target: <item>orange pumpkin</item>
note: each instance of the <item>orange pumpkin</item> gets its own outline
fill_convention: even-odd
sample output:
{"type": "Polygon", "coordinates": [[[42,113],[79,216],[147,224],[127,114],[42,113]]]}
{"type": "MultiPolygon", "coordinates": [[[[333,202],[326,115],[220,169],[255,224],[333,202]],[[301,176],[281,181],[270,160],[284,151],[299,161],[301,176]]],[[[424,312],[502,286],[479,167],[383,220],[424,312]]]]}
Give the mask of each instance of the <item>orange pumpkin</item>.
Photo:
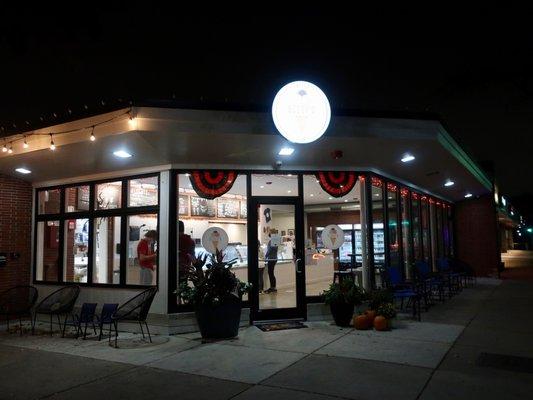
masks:
{"type": "Polygon", "coordinates": [[[363,314],[363,315],[356,316],[354,319],[354,325],[355,329],[360,330],[365,330],[370,329],[372,325],[367,316],[363,314]]]}
{"type": "Polygon", "coordinates": [[[374,327],[377,331],[384,331],[389,330],[389,325],[388,321],[385,317],[381,316],[376,316],[373,323],[374,327]]]}
{"type": "Polygon", "coordinates": [[[373,322],[375,317],[376,317],[376,311],[374,310],[367,310],[365,313],[366,316],[369,322],[370,326],[371,326],[373,322]]]}

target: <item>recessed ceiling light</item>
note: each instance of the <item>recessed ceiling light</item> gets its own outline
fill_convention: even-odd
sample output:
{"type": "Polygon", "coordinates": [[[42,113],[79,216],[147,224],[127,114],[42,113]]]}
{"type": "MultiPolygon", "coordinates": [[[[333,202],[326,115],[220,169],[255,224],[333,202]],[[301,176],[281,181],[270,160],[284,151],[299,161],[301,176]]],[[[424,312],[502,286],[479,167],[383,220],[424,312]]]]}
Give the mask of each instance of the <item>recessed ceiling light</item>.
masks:
{"type": "Polygon", "coordinates": [[[310,197],[314,197],[314,194],[310,194],[310,197]]]}
{"type": "Polygon", "coordinates": [[[293,191],[289,190],[288,189],[287,193],[291,193],[293,191]]]}
{"type": "Polygon", "coordinates": [[[408,162],[412,161],[416,158],[413,155],[409,154],[405,154],[401,159],[401,161],[405,163],[408,162]]]}
{"type": "Polygon", "coordinates": [[[133,155],[124,150],[116,150],[118,151],[114,151],[113,153],[116,157],[123,158],[129,158],[133,155]]]}
{"type": "Polygon", "coordinates": [[[445,182],[444,186],[449,187],[454,185],[454,181],[453,181],[449,179],[445,182]]]}
{"type": "Polygon", "coordinates": [[[469,198],[473,196],[472,193],[467,193],[467,195],[466,193],[464,197],[466,198],[469,198]]]}
{"type": "Polygon", "coordinates": [[[264,188],[264,185],[261,185],[260,187],[261,189],[264,188]]]}
{"type": "Polygon", "coordinates": [[[380,195],[381,194],[377,193],[376,192],[375,197],[380,197],[380,195]]]}
{"type": "Polygon", "coordinates": [[[331,200],[334,198],[332,197],[327,198],[330,200],[331,200]]]}
{"type": "Polygon", "coordinates": [[[344,202],[348,202],[348,199],[345,199],[344,202]]]}
{"type": "Polygon", "coordinates": [[[292,174],[289,174],[286,176],[291,177],[292,177],[292,174]]]}
{"type": "Polygon", "coordinates": [[[282,147],[279,152],[278,155],[287,156],[289,156],[293,154],[294,150],[294,148],[288,147],[282,147]]]}
{"type": "Polygon", "coordinates": [[[21,167],[22,168],[17,168],[15,171],[22,174],[30,174],[31,172],[31,171],[25,168],[21,167]]]}

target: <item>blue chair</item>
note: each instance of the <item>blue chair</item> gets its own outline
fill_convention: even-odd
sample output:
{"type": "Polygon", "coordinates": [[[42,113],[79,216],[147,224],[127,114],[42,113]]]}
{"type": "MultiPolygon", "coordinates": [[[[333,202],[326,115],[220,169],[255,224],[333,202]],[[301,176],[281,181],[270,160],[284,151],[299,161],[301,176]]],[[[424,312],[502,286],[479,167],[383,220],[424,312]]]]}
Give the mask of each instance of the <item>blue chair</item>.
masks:
{"type": "Polygon", "coordinates": [[[63,336],[67,325],[74,326],[76,327],[76,338],[78,338],[82,331],[82,325],[84,325],[83,332],[83,339],[86,339],[88,325],[91,324],[94,332],[96,335],[96,330],[94,320],[97,303],[83,303],[81,308],[79,314],[71,314],[72,318],[69,322],[67,316],[65,319],[63,331],[63,336]]]}
{"type": "Polygon", "coordinates": [[[421,318],[421,308],[420,304],[421,294],[414,282],[403,281],[399,267],[388,267],[385,271],[388,289],[392,291],[394,300],[401,300],[400,308],[403,309],[404,301],[407,298],[407,306],[411,305],[413,312],[413,318],[417,318],[420,322],[421,318]]]}
{"type": "Polygon", "coordinates": [[[99,336],[98,340],[100,341],[102,337],[104,324],[109,324],[109,336],[111,336],[111,330],[113,322],[112,317],[118,307],[118,303],[105,303],[102,308],[101,315],[97,317],[99,328],[99,336]]]}
{"type": "Polygon", "coordinates": [[[453,271],[450,261],[446,258],[441,258],[437,260],[437,268],[439,272],[448,283],[448,291],[451,298],[452,292],[459,292],[462,288],[462,284],[463,278],[465,274],[460,272],[453,271]]]}
{"type": "Polygon", "coordinates": [[[444,288],[446,285],[446,283],[442,276],[434,274],[431,269],[428,263],[424,261],[417,261],[415,264],[415,273],[418,280],[424,287],[424,291],[427,295],[428,299],[433,300],[433,295],[435,291],[438,293],[438,297],[439,301],[444,301],[444,288]]]}

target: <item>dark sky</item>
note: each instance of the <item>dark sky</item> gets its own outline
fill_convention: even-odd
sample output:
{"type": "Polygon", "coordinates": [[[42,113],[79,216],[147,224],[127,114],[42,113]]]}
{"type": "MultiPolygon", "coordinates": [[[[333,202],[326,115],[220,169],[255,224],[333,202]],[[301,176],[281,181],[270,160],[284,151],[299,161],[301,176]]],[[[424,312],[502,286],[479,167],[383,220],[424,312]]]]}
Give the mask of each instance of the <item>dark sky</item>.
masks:
{"type": "Polygon", "coordinates": [[[38,125],[40,117],[47,123],[66,116],[69,107],[75,116],[86,104],[94,113],[101,109],[101,99],[108,105],[117,103],[117,99],[177,99],[197,102],[201,96],[205,101],[269,105],[276,91],[282,84],[294,79],[306,79],[316,83],[327,93],[333,108],[363,110],[429,112],[438,113],[454,136],[479,162],[493,163],[500,186],[509,196],[532,193],[533,113],[533,34],[525,10],[498,10],[496,14],[479,8],[467,16],[463,11],[448,16],[436,8],[415,14],[407,10],[368,11],[360,9],[340,10],[336,12],[268,14],[259,8],[247,16],[229,12],[207,15],[190,14],[182,9],[149,8],[145,3],[126,3],[97,10],[91,8],[66,10],[30,8],[5,12],[0,30],[0,124],[5,130],[15,131],[38,125]]]}

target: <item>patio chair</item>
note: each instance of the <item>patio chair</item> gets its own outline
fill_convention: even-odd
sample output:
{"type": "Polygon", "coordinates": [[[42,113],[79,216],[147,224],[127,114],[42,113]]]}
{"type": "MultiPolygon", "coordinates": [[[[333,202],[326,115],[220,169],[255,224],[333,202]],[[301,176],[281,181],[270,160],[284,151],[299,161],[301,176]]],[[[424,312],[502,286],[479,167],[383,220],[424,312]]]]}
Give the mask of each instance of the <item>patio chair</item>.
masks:
{"type": "Polygon", "coordinates": [[[474,269],[467,263],[463,261],[456,259],[452,259],[452,268],[453,270],[462,274],[464,287],[470,286],[474,286],[476,282],[476,274],[474,269]]]}
{"type": "Polygon", "coordinates": [[[0,293],[0,314],[5,315],[7,324],[7,331],[9,332],[10,317],[18,317],[20,330],[20,335],[22,335],[22,316],[28,316],[32,317],[31,311],[37,300],[38,296],[38,291],[35,287],[27,285],[20,285],[8,289],[0,293]]]}
{"type": "MultiPolygon", "coordinates": [[[[418,287],[416,283],[403,280],[400,271],[399,267],[390,267],[382,270],[383,275],[385,278],[387,288],[392,291],[394,300],[401,300],[400,308],[403,309],[405,299],[407,299],[407,303],[406,307],[411,306],[413,314],[413,318],[417,318],[419,322],[421,319],[421,307],[420,300],[423,295],[421,292],[421,287],[418,287]]],[[[426,310],[427,308],[427,302],[426,304],[426,310]]]]}
{"type": "Polygon", "coordinates": [[[448,289],[450,297],[453,292],[457,293],[462,289],[463,273],[455,271],[452,268],[450,260],[446,258],[439,258],[437,261],[437,268],[439,273],[444,277],[448,284],[448,289]]]}
{"type": "Polygon", "coordinates": [[[83,303],[81,308],[79,314],[71,314],[72,318],[71,321],[68,321],[68,316],[65,317],[63,333],[67,324],[76,327],[76,338],[80,338],[79,337],[82,331],[82,326],[84,323],[83,335],[83,339],[86,339],[87,328],[89,324],[91,324],[95,335],[97,334],[96,330],[95,321],[94,322],[97,303],[83,303]]]}
{"type": "Polygon", "coordinates": [[[101,315],[96,317],[99,328],[99,335],[98,340],[100,341],[102,337],[104,324],[109,324],[109,337],[111,337],[111,331],[113,322],[112,317],[118,307],[118,303],[105,303],[102,308],[101,315]]]}
{"type": "MultiPolygon", "coordinates": [[[[32,334],[34,334],[37,314],[48,314],[50,317],[50,334],[53,335],[53,316],[56,315],[60,329],[62,327],[60,316],[64,314],[67,316],[72,313],[72,311],[80,292],[80,287],[77,285],[72,285],[63,287],[55,291],[46,297],[34,308],[32,322],[32,334]]],[[[63,326],[62,336],[64,336],[65,326],[63,326]]]]}
{"type": "Polygon", "coordinates": [[[447,286],[445,281],[442,276],[435,274],[432,272],[428,263],[424,261],[416,261],[415,264],[415,272],[416,278],[420,284],[424,285],[424,292],[428,294],[428,299],[433,300],[433,294],[435,291],[437,292],[439,301],[444,301],[444,287],[447,286]]]}
{"type": "MultiPolygon", "coordinates": [[[[152,343],[151,335],[146,320],[150,307],[157,291],[157,287],[152,287],[143,291],[122,305],[112,314],[111,318],[113,323],[113,327],[115,331],[115,347],[117,347],[118,335],[118,321],[138,321],[144,340],[145,336],[142,324],[144,323],[148,334],[150,343],[152,343]]],[[[109,339],[111,341],[111,334],[109,339]]]]}

